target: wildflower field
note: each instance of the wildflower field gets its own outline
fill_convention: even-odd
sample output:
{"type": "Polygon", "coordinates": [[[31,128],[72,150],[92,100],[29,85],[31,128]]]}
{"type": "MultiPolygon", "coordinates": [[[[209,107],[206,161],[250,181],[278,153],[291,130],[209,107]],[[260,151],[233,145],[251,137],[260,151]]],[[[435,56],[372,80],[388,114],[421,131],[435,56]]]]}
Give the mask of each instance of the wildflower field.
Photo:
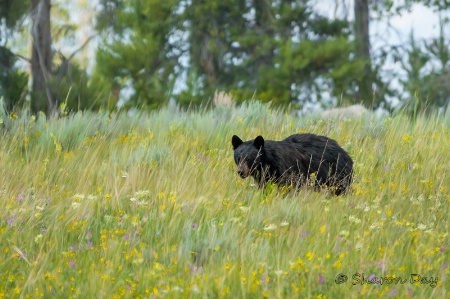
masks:
{"type": "Polygon", "coordinates": [[[0,298],[361,298],[450,298],[450,116],[418,116],[414,119],[401,115],[380,119],[371,117],[325,120],[301,117],[254,102],[236,108],[220,107],[210,110],[185,112],[172,108],[129,116],[124,113],[79,113],[55,120],[46,120],[45,116],[0,116],[0,298]],[[232,134],[236,134],[247,140],[262,134],[267,139],[280,140],[292,134],[307,132],[330,136],[347,150],[355,163],[355,180],[350,194],[338,197],[306,187],[297,193],[271,185],[265,190],[257,190],[252,178],[244,180],[237,175],[231,143],[232,134]]]}

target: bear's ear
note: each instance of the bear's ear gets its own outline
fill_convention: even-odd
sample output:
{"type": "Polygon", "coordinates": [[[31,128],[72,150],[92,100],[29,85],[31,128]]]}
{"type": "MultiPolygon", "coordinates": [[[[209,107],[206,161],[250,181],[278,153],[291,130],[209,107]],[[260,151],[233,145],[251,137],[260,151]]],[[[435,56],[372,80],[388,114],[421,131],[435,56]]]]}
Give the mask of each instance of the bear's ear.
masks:
{"type": "Polygon", "coordinates": [[[253,143],[256,148],[259,149],[263,147],[264,145],[264,140],[262,136],[257,136],[254,141],[254,143],[253,143]]]}
{"type": "Polygon", "coordinates": [[[243,142],[238,136],[234,135],[233,135],[232,139],[232,143],[233,147],[234,150],[242,144],[243,142]]]}

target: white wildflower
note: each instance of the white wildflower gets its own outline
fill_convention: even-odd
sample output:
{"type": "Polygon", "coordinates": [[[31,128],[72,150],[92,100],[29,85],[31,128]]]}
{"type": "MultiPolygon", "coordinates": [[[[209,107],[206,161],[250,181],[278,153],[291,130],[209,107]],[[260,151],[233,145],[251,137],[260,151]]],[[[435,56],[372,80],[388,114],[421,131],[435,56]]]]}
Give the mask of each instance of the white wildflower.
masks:
{"type": "Polygon", "coordinates": [[[242,206],[238,208],[240,209],[240,210],[245,213],[249,211],[250,208],[246,206],[242,206]]]}
{"type": "Polygon", "coordinates": [[[273,224],[270,224],[264,227],[265,232],[266,231],[271,231],[277,229],[277,225],[273,224]]]}
{"type": "Polygon", "coordinates": [[[43,235],[42,234],[38,234],[35,238],[35,243],[39,243],[43,237],[43,235]]]}
{"type": "Polygon", "coordinates": [[[349,217],[349,221],[353,223],[358,224],[362,221],[361,220],[353,215],[350,215],[349,217]]]}
{"type": "Polygon", "coordinates": [[[75,194],[72,198],[73,200],[80,201],[85,199],[85,195],[83,194],[75,194]]]}
{"type": "Polygon", "coordinates": [[[344,230],[340,232],[339,235],[344,237],[348,237],[350,233],[348,232],[350,231],[344,230]]]}

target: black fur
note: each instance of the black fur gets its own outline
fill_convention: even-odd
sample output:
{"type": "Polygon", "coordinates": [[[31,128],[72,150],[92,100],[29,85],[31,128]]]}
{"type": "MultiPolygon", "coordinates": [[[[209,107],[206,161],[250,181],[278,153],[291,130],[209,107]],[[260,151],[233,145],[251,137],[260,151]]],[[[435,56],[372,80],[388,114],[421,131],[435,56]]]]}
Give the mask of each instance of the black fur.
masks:
{"type": "Polygon", "coordinates": [[[315,172],[315,181],[314,183],[316,187],[327,186],[333,188],[336,195],[339,195],[347,191],[352,182],[353,170],[353,161],[346,151],[339,146],[336,141],[325,136],[319,136],[307,133],[308,134],[294,134],[281,141],[264,140],[261,135],[252,140],[244,142],[235,134],[232,138],[232,143],[234,151],[234,158],[238,168],[238,172],[242,178],[252,175],[257,182],[260,188],[264,188],[267,182],[271,181],[281,185],[293,186],[299,189],[315,172]]]}

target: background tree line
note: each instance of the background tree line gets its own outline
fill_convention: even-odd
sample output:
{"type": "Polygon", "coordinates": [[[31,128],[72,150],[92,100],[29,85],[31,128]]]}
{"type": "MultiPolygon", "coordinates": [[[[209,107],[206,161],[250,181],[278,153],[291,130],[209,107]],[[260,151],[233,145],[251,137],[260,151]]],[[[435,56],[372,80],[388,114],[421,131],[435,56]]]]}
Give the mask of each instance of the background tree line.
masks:
{"type": "Polygon", "coordinates": [[[346,16],[327,17],[318,12],[312,0],[245,0],[241,1],[221,0],[97,0],[96,34],[69,54],[63,55],[61,49],[54,46],[56,39],[65,38],[77,30],[76,24],[68,22],[69,9],[56,0],[5,0],[0,3],[0,96],[7,112],[27,106],[33,113],[44,111],[48,116],[81,109],[116,109],[119,101],[121,105],[152,109],[165,105],[171,100],[182,106],[205,104],[218,89],[231,93],[238,102],[254,98],[261,101],[301,108],[311,102],[329,106],[338,103],[362,103],[369,108],[384,107],[391,110],[391,99],[396,98],[409,110],[446,107],[449,102],[449,43],[444,29],[448,22],[443,13],[450,5],[447,1],[407,0],[401,2],[353,0],[353,19],[346,16]],[[407,45],[387,45],[380,51],[374,52],[371,46],[370,21],[378,18],[388,20],[391,16],[404,14],[416,2],[435,9],[440,25],[439,38],[432,40],[416,40],[413,33],[407,45]],[[89,71],[76,60],[80,50],[94,38],[99,44],[95,56],[95,66],[89,71]],[[399,81],[400,91],[389,84],[392,78],[381,71],[386,60],[399,61],[407,77],[399,81]],[[10,42],[19,35],[30,39],[31,46],[26,55],[20,55],[10,42]],[[125,91],[129,96],[123,101],[125,91]],[[66,22],[55,22],[59,18],[66,22]]]}

